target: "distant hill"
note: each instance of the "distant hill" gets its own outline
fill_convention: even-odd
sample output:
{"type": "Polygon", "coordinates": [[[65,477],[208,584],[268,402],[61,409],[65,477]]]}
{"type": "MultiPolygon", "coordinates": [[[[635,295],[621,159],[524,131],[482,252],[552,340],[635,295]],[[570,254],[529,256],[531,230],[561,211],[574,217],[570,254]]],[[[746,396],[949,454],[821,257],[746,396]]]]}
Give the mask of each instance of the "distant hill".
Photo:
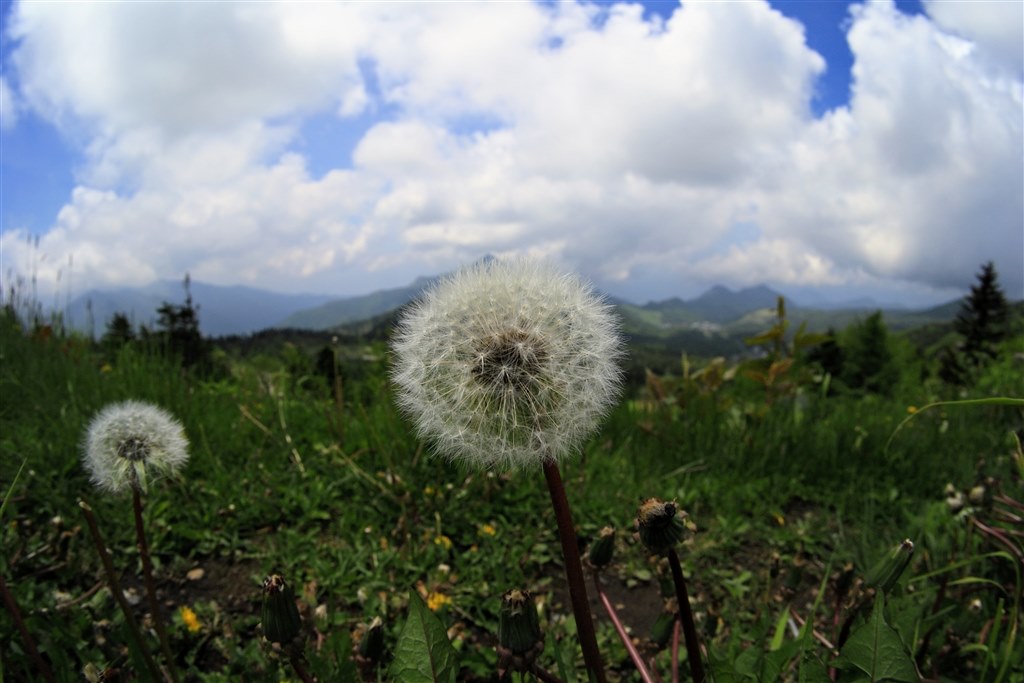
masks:
{"type": "Polygon", "coordinates": [[[276,321],[274,327],[319,330],[329,330],[345,324],[362,321],[382,315],[394,310],[414,299],[426,288],[439,278],[420,277],[406,287],[378,291],[367,295],[341,299],[333,299],[311,308],[295,312],[283,319],[276,321]]]}
{"type": "Polygon", "coordinates": [[[697,298],[687,302],[686,308],[697,315],[699,319],[715,323],[726,323],[737,319],[754,310],[775,307],[780,294],[765,285],[733,291],[723,286],[715,286],[697,298]]]}
{"type": "MultiPolygon", "coordinates": [[[[206,336],[244,335],[271,328],[332,332],[348,335],[367,334],[379,338],[382,326],[394,321],[396,310],[411,301],[441,277],[419,277],[407,286],[377,291],[366,295],[342,298],[311,294],[288,295],[242,286],[223,287],[199,282],[191,282],[192,297],[198,306],[201,329],[206,336]]],[[[731,341],[723,346],[733,348],[735,340],[764,329],[773,319],[779,293],[765,285],[736,290],[717,285],[693,299],[672,298],[640,305],[609,297],[620,316],[624,332],[632,339],[686,341],[685,346],[695,348],[722,343],[728,337],[731,341]]],[[[91,291],[75,299],[66,314],[73,328],[100,335],[115,312],[125,313],[137,325],[154,325],[158,307],[165,302],[183,304],[186,295],[181,282],[161,281],[143,288],[91,291]]],[[[841,329],[879,309],[875,306],[859,308],[803,307],[787,298],[787,313],[793,326],[806,322],[809,330],[841,329]]],[[[882,309],[885,322],[893,330],[952,321],[962,302],[958,300],[921,311],[898,308],[882,309]]]]}
{"type": "MultiPolygon", "coordinates": [[[[273,326],[296,311],[310,308],[329,300],[330,296],[310,294],[289,295],[243,286],[219,286],[193,281],[190,286],[193,302],[197,305],[201,331],[208,336],[251,333],[273,326]]],[[[157,318],[157,309],[165,302],[184,304],[185,290],[181,281],[160,281],[144,287],[109,290],[91,290],[73,300],[66,314],[72,328],[102,336],[108,322],[116,312],[125,314],[137,325],[153,326],[157,318]]]]}

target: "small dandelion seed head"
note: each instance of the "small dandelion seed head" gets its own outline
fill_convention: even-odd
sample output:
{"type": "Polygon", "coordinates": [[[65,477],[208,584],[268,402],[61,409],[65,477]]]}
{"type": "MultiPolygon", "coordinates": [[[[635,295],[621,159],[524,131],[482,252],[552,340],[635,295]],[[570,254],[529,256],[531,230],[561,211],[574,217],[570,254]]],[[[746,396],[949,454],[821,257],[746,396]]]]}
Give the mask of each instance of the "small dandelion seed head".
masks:
{"type": "Polygon", "coordinates": [[[609,306],[577,277],[560,273],[547,263],[526,259],[486,262],[467,267],[437,284],[407,310],[399,323],[392,344],[394,359],[392,374],[400,406],[413,421],[420,436],[431,441],[440,455],[483,468],[523,468],[566,457],[581,446],[619,395],[622,343],[617,324],[609,306]]]}
{"type": "Polygon", "coordinates": [[[108,492],[117,493],[134,488],[144,491],[150,477],[174,475],[188,460],[188,442],[181,424],[167,412],[153,405],[138,401],[126,401],[106,406],[91,420],[83,444],[83,461],[94,485],[108,492]]]}

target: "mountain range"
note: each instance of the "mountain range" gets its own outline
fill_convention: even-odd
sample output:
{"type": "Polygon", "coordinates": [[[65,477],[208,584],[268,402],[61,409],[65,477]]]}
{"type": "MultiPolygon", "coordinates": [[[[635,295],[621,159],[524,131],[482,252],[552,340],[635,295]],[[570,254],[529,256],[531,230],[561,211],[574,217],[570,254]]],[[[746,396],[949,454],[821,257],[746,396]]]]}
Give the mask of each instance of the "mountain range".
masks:
{"type": "MultiPolygon", "coordinates": [[[[243,286],[221,286],[192,281],[189,289],[197,307],[202,332],[209,336],[243,335],[271,328],[328,331],[354,327],[373,319],[382,318],[412,300],[439,277],[420,277],[405,287],[381,290],[366,295],[342,298],[313,294],[284,294],[243,286]]],[[[665,337],[682,331],[703,333],[744,334],[762,330],[772,322],[779,293],[765,285],[736,290],[716,285],[694,299],[671,298],[641,305],[610,298],[621,316],[626,334],[641,337],[665,337]]],[[[99,336],[112,316],[120,311],[137,325],[154,326],[161,303],[184,304],[186,294],[182,282],[162,281],[144,287],[89,291],[71,302],[64,319],[74,328],[99,336]]],[[[806,322],[811,330],[840,329],[880,307],[869,300],[862,306],[843,304],[826,307],[805,307],[787,298],[787,314],[795,323],[806,322]]],[[[952,320],[961,304],[959,300],[924,310],[883,309],[886,324],[895,329],[952,320]]]]}

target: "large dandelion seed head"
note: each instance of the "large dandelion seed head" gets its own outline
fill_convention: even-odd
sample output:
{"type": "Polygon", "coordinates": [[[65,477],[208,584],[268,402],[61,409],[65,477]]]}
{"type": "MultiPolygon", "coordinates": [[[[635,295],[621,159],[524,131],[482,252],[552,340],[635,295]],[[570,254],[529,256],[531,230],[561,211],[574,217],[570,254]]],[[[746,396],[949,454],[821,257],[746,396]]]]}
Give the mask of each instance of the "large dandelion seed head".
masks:
{"type": "Polygon", "coordinates": [[[578,449],[619,395],[620,373],[617,363],[622,354],[621,336],[609,306],[577,277],[560,273],[547,263],[525,259],[483,262],[463,269],[434,286],[402,316],[393,339],[394,362],[392,373],[400,407],[413,419],[419,435],[433,442],[440,455],[480,467],[520,468],[562,458],[578,449]]]}
{"type": "Polygon", "coordinates": [[[148,403],[132,400],[106,406],[90,422],[83,446],[83,461],[93,483],[102,490],[117,493],[133,488],[145,491],[148,479],[154,476],[174,475],[188,460],[188,442],[181,424],[166,411],[148,403]]]}

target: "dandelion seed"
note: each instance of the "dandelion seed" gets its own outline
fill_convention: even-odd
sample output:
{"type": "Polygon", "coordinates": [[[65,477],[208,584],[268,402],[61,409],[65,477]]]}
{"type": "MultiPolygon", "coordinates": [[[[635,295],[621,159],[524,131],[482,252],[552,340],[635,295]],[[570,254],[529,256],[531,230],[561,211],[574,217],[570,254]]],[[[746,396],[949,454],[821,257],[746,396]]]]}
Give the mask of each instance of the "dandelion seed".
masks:
{"type": "Polygon", "coordinates": [[[397,386],[399,406],[414,420],[419,435],[432,441],[440,455],[482,467],[522,468],[557,461],[577,450],[615,400],[621,384],[617,362],[622,354],[621,337],[609,306],[576,277],[561,274],[545,263],[523,259],[482,263],[464,269],[440,283],[409,309],[399,323],[393,344],[395,361],[391,378],[397,386]]]}
{"type": "Polygon", "coordinates": [[[145,492],[149,474],[174,475],[188,460],[188,442],[181,424],[164,410],[148,403],[136,401],[126,401],[107,406],[90,421],[83,448],[83,461],[93,483],[103,490],[116,493],[132,488],[145,492]]]}

